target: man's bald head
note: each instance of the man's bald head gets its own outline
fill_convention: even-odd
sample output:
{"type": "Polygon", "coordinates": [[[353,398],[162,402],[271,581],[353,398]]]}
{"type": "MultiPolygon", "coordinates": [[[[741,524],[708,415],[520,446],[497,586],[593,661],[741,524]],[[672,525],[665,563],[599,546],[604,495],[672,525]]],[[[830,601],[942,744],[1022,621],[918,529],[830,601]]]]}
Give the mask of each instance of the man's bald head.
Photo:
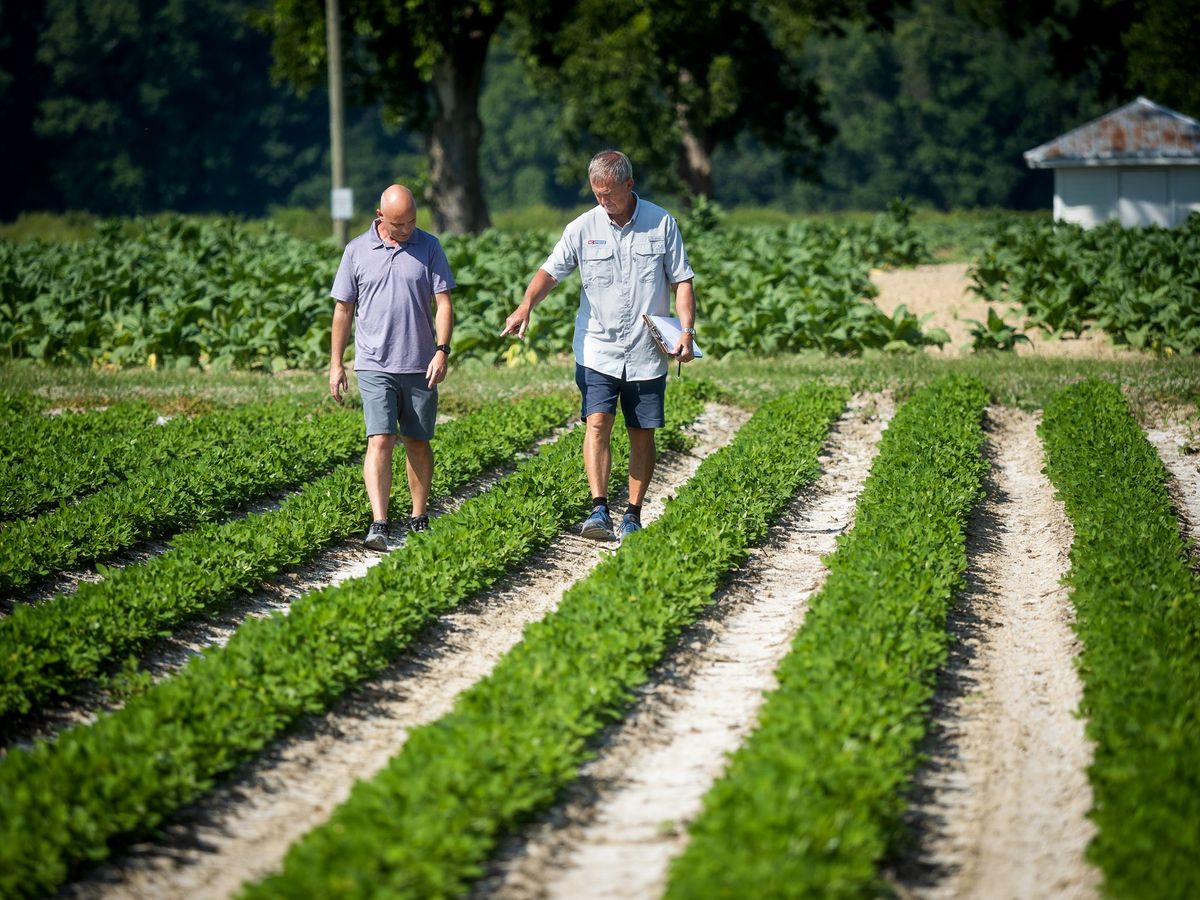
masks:
{"type": "Polygon", "coordinates": [[[377,214],[381,221],[380,228],[381,234],[395,242],[406,242],[411,236],[416,224],[416,201],[411,191],[402,185],[392,184],[382,193],[377,214]]]}

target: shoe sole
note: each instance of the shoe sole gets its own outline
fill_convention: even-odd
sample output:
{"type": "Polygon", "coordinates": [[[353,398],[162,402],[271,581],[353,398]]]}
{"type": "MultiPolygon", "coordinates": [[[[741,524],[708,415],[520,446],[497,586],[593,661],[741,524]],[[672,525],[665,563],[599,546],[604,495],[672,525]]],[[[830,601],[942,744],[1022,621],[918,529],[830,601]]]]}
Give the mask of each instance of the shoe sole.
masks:
{"type": "Polygon", "coordinates": [[[610,541],[614,540],[614,536],[611,530],[604,529],[602,526],[588,525],[585,524],[581,531],[581,536],[590,539],[600,541],[610,541]]]}
{"type": "Polygon", "coordinates": [[[364,540],[364,546],[368,549],[379,551],[387,550],[387,542],[385,538],[369,538],[364,540]]]}

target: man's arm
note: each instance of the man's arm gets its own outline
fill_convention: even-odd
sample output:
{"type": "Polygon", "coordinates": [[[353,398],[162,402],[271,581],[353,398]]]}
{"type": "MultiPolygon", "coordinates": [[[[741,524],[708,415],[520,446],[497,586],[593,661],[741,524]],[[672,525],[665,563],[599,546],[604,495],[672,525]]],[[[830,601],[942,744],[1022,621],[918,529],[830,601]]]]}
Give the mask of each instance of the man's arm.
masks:
{"type": "Polygon", "coordinates": [[[331,348],[331,358],[329,372],[329,382],[330,392],[334,399],[341,402],[343,392],[348,389],[348,382],[343,360],[344,354],[348,341],[355,303],[336,301],[333,314],[331,348]]]}
{"type": "Polygon", "coordinates": [[[514,334],[522,340],[529,324],[531,309],[546,298],[557,284],[557,280],[544,269],[539,268],[531,280],[525,291],[523,299],[514,312],[507,317],[505,326],[500,335],[502,336],[514,334]]]}
{"type": "MultiPolygon", "coordinates": [[[[450,345],[453,326],[453,311],[451,295],[449,291],[435,293],[436,310],[435,315],[435,326],[436,344],[441,345],[450,345]]],[[[431,388],[443,381],[446,375],[448,362],[446,353],[437,350],[427,368],[427,385],[431,388]]]]}
{"type": "MultiPolygon", "coordinates": [[[[683,329],[694,328],[695,318],[695,297],[692,279],[687,279],[672,285],[672,289],[675,294],[675,303],[677,316],[683,329]]],[[[685,362],[693,359],[693,335],[684,333],[681,338],[680,344],[677,348],[677,355],[680,362],[685,362]]]]}

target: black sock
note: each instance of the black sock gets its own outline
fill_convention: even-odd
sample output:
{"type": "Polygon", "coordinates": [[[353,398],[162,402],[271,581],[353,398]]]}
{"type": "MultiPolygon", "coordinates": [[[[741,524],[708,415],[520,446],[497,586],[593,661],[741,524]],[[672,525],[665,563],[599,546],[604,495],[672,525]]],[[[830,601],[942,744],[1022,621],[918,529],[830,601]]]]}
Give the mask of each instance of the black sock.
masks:
{"type": "Polygon", "coordinates": [[[633,504],[631,503],[627,505],[626,515],[632,515],[634,519],[640,523],[641,504],[633,504]]]}
{"type": "Polygon", "coordinates": [[[608,499],[605,495],[601,497],[593,497],[593,509],[601,507],[607,508],[608,504],[608,499]]]}

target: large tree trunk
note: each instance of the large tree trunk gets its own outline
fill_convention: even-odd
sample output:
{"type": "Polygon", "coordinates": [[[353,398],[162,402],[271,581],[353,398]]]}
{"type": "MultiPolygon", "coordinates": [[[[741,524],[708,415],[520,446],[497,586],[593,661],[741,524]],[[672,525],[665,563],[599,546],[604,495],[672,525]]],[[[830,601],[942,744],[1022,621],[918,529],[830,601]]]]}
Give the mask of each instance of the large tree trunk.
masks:
{"type": "MultiPolygon", "coordinates": [[[[711,155],[713,147],[703,136],[696,133],[689,120],[689,105],[681,99],[675,103],[675,116],[681,138],[677,161],[677,172],[686,189],[684,202],[690,208],[692,198],[699,196],[712,197],[711,155]]],[[[679,72],[680,95],[685,96],[693,80],[690,71],[683,69],[679,72]]]]}
{"type": "Polygon", "coordinates": [[[687,190],[685,201],[690,207],[691,198],[699,196],[712,197],[711,150],[702,139],[693,132],[688,125],[685,118],[681,115],[680,120],[681,140],[677,162],[677,171],[687,190]]]}
{"type": "Polygon", "coordinates": [[[454,234],[474,233],[489,227],[490,222],[479,171],[479,153],[483,130],[478,111],[488,46],[501,17],[494,14],[480,18],[448,45],[434,72],[435,118],[426,136],[430,178],[426,199],[432,210],[433,226],[436,231],[454,234]]]}

